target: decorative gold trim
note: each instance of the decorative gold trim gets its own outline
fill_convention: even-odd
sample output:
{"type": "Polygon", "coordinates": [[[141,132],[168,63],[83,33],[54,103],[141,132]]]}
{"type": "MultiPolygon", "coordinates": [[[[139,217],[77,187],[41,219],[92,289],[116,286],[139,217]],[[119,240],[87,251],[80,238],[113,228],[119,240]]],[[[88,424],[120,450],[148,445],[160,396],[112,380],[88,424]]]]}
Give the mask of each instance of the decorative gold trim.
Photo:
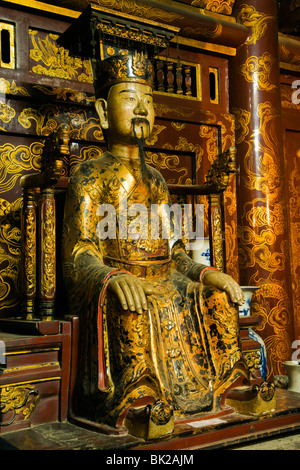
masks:
{"type": "Polygon", "coordinates": [[[176,44],[178,40],[179,45],[185,45],[199,49],[202,49],[206,51],[215,52],[229,56],[235,56],[236,54],[236,49],[232,47],[215,44],[210,43],[201,41],[194,39],[182,37],[179,36],[177,40],[177,38],[177,37],[171,39],[169,43],[176,42],[176,44]]]}
{"type": "MultiPolygon", "coordinates": [[[[38,1],[39,0],[4,0],[4,2],[11,3],[17,5],[24,6],[30,8],[53,13],[65,16],[76,18],[80,16],[81,12],[71,10],[67,8],[57,6],[38,1]]],[[[206,16],[215,18],[232,23],[236,23],[236,19],[232,16],[226,15],[219,13],[206,10],[192,6],[184,4],[180,4],[180,9],[206,16]]],[[[178,3],[169,0],[165,1],[164,0],[160,0],[160,3],[170,6],[175,6],[178,10],[178,3]]],[[[106,7],[99,6],[101,9],[106,7]]],[[[119,13],[123,14],[122,12],[119,13]]]]}
{"type": "Polygon", "coordinates": [[[13,0],[15,1],[8,0],[4,0],[4,2],[16,4],[16,5],[28,7],[28,8],[40,10],[45,12],[49,12],[65,16],[76,18],[78,18],[81,13],[81,12],[72,11],[72,10],[61,7],[59,7],[35,0],[13,0]]]}
{"type": "Polygon", "coordinates": [[[61,349],[59,348],[47,348],[45,349],[37,349],[21,351],[7,352],[4,354],[7,356],[15,355],[26,354],[32,353],[43,352],[59,351],[61,349]]]}
{"type": "MultiPolygon", "coordinates": [[[[149,25],[161,27],[161,28],[166,29],[175,33],[178,33],[181,29],[178,27],[167,25],[164,23],[159,22],[146,18],[140,17],[120,11],[107,8],[101,5],[97,5],[93,4],[93,10],[99,10],[100,12],[107,13],[113,15],[117,17],[125,18],[128,20],[139,21],[137,22],[143,23],[149,25]]],[[[122,28],[122,25],[117,25],[116,23],[116,27],[121,26],[122,28]]],[[[137,31],[138,33],[138,28],[137,31]]]]}
{"type": "Polygon", "coordinates": [[[291,64],[286,62],[280,62],[280,69],[288,70],[293,71],[300,72],[300,65],[291,64]]]}
{"type": "Polygon", "coordinates": [[[215,79],[215,99],[211,99],[210,97],[210,102],[213,104],[220,104],[220,98],[219,79],[219,69],[215,67],[209,67],[209,75],[212,73],[214,75],[215,79]]]}
{"type": "Polygon", "coordinates": [[[60,366],[59,362],[57,361],[53,362],[52,362],[37,364],[31,364],[24,366],[20,366],[16,367],[8,368],[3,369],[2,372],[3,375],[20,370],[37,369],[44,368],[42,367],[56,366],[60,366]]]}
{"type": "Polygon", "coordinates": [[[56,268],[55,251],[56,247],[55,232],[55,214],[56,210],[55,206],[54,193],[53,189],[48,188],[42,190],[40,205],[40,240],[41,252],[40,275],[40,295],[42,300],[52,300],[55,294],[56,280],[56,268]]]}
{"type": "Polygon", "coordinates": [[[28,381],[13,383],[6,384],[4,385],[0,385],[0,390],[3,388],[7,387],[23,385],[35,383],[45,382],[50,381],[61,380],[61,377],[57,376],[53,377],[35,379],[28,381]]]}
{"type": "Polygon", "coordinates": [[[16,386],[8,385],[1,387],[0,402],[0,414],[3,415],[9,413],[10,417],[12,412],[12,416],[6,423],[1,418],[0,426],[8,426],[13,423],[18,415],[23,415],[25,421],[28,419],[34,410],[39,399],[39,391],[30,384],[24,385],[17,384],[16,386]]]}
{"type": "Polygon", "coordinates": [[[1,42],[0,45],[0,67],[5,68],[11,69],[15,69],[15,25],[5,22],[0,22],[0,35],[3,30],[4,30],[8,31],[10,40],[10,62],[3,62],[2,57],[3,59],[1,48],[1,42]]]}

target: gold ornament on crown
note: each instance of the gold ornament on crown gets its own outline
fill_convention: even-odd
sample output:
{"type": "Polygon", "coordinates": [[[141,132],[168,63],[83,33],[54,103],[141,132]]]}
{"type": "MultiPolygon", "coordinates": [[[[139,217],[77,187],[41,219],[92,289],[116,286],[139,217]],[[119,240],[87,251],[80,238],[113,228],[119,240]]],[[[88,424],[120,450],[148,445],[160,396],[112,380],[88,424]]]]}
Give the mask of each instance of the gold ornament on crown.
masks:
{"type": "Polygon", "coordinates": [[[133,58],[132,69],[133,73],[139,77],[144,76],[147,72],[151,73],[152,71],[152,66],[150,62],[148,61],[146,56],[143,52],[139,53],[140,52],[135,51],[133,58]]]}

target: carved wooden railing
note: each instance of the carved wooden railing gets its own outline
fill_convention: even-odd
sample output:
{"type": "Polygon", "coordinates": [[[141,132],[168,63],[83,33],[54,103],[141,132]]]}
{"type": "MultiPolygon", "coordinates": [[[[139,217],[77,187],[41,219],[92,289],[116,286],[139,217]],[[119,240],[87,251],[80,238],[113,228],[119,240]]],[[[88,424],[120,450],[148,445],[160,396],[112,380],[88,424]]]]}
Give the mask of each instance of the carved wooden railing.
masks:
{"type": "Polygon", "coordinates": [[[152,60],[154,67],[154,91],[155,91],[161,94],[168,94],[175,95],[178,97],[182,96],[188,98],[200,99],[200,85],[201,81],[200,72],[200,65],[183,61],[178,57],[176,60],[168,57],[157,57],[152,60]]]}

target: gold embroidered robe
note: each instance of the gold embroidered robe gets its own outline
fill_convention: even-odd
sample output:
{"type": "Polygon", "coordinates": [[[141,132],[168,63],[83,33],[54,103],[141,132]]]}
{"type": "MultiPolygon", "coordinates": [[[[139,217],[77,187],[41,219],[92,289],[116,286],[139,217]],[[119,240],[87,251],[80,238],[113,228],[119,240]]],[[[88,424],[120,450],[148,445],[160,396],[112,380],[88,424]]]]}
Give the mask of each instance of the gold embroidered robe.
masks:
{"type": "Polygon", "coordinates": [[[217,409],[222,394],[237,378],[248,375],[243,363],[240,346],[237,309],[229,301],[225,293],[203,286],[199,281],[199,274],[204,266],[193,263],[178,242],[171,251],[169,240],[145,238],[120,238],[120,228],[117,223],[116,238],[100,239],[97,233],[98,215],[97,208],[102,204],[112,204],[118,217],[121,203],[126,200],[128,211],[133,204],[141,204],[149,209],[152,204],[170,203],[170,196],[162,176],[155,169],[148,167],[147,185],[127,164],[125,160],[116,157],[107,152],[100,158],[80,164],[71,178],[66,199],[63,240],[63,262],[65,283],[67,288],[71,313],[79,316],[80,332],[78,370],[73,407],[75,414],[94,422],[115,426],[119,424],[121,418],[132,403],[145,403],[160,399],[173,407],[175,415],[186,416],[203,411],[217,409]],[[148,296],[148,311],[141,314],[124,311],[117,300],[106,288],[109,273],[124,269],[155,288],[155,294],[148,296]],[[103,302],[98,300],[101,293],[103,302]]]}

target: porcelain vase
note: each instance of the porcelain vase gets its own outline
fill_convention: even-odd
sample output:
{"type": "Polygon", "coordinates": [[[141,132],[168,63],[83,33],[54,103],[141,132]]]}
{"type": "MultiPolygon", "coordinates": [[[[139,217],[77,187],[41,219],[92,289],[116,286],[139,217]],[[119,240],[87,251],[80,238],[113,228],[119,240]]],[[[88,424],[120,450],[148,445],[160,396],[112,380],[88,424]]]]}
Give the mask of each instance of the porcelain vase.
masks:
{"type": "Polygon", "coordinates": [[[289,381],[288,390],[300,393],[300,362],[296,361],[284,361],[283,364],[287,370],[289,381]]]}
{"type": "Polygon", "coordinates": [[[192,258],[195,262],[209,266],[211,265],[210,260],[210,243],[209,238],[203,238],[196,240],[193,244],[193,249],[191,250],[191,254],[192,258]]]}
{"type": "Polygon", "coordinates": [[[251,300],[253,295],[255,291],[259,289],[261,287],[249,286],[241,286],[245,299],[245,301],[243,305],[239,306],[239,316],[242,317],[250,316],[250,312],[251,300]]]}

